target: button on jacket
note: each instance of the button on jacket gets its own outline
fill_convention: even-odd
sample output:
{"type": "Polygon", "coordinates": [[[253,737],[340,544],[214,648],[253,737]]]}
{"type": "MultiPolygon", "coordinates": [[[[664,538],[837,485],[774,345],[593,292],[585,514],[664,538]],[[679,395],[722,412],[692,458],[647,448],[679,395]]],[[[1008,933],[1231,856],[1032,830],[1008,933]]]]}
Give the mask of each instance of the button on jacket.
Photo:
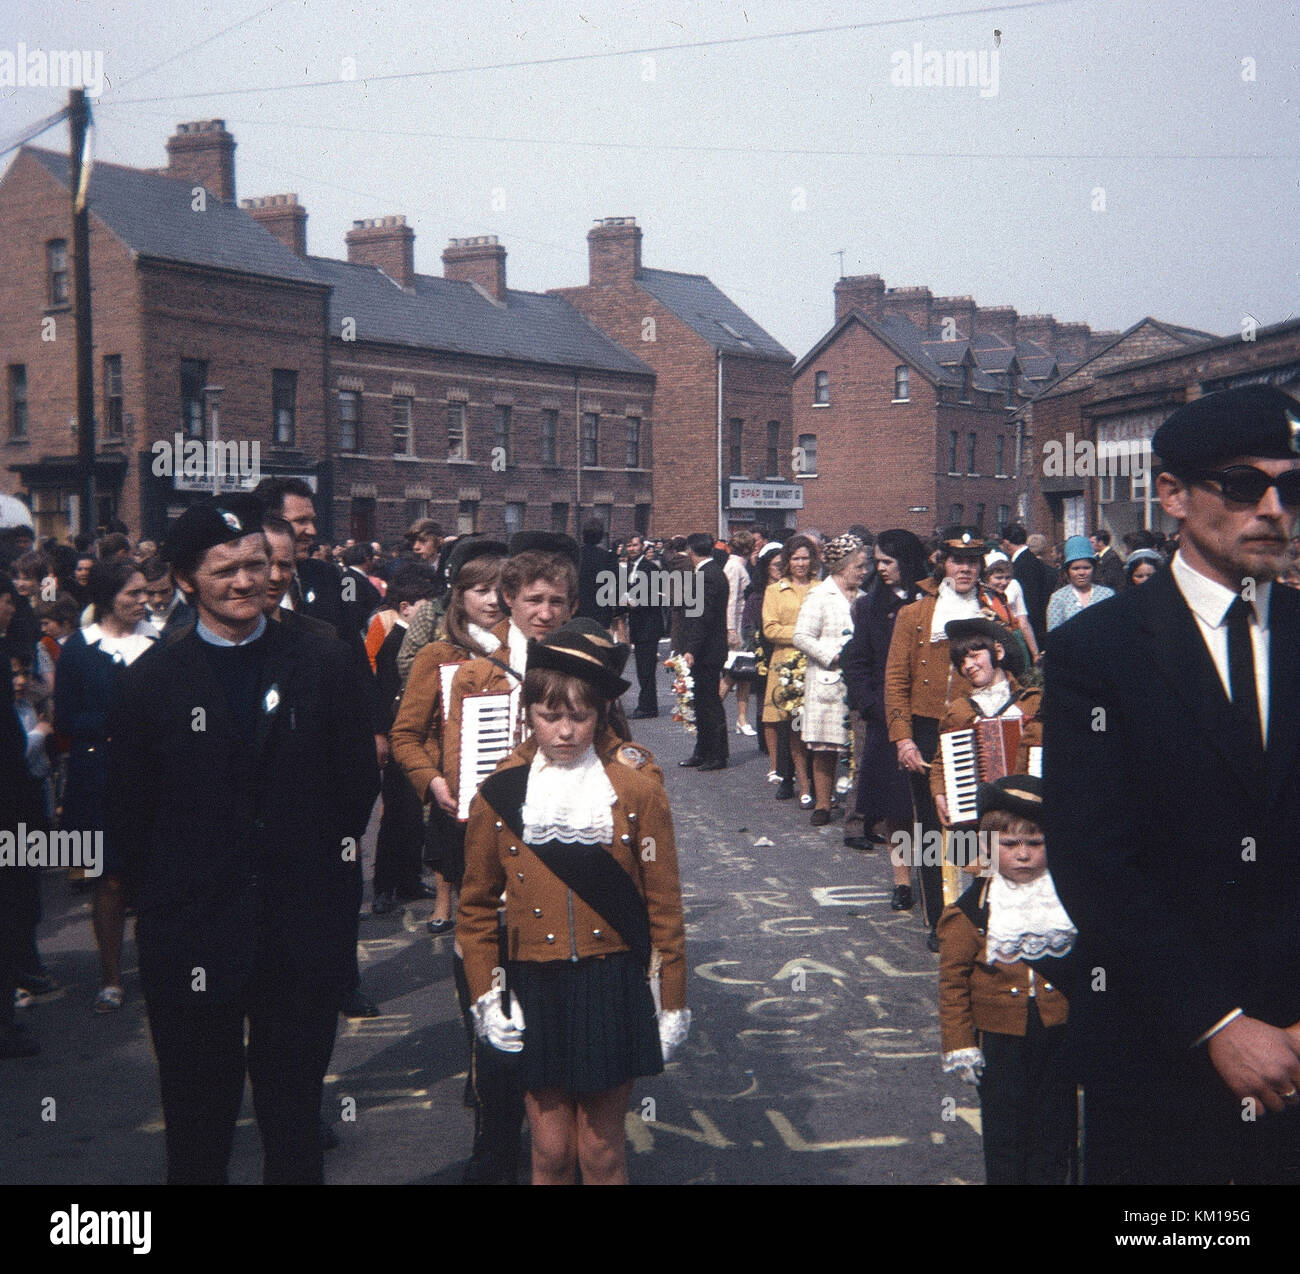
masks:
{"type": "MultiPolygon", "coordinates": [[[[497,912],[503,890],[506,896],[510,959],[541,962],[600,956],[630,949],[609,923],[545,867],[520,834],[527,775],[538,748],[535,738],[525,741],[481,787],[470,808],[466,837],[466,866],[460,899],[457,938],[463,954],[471,999],[476,1000],[493,986],[493,969],[498,965],[497,912]]],[[[604,848],[632,878],[648,909],[652,950],[661,954],[662,1002],[664,1010],[686,1007],[685,939],[673,825],[661,774],[646,750],[609,734],[597,738],[596,748],[617,798],[613,808],[613,838],[604,848]]]]}

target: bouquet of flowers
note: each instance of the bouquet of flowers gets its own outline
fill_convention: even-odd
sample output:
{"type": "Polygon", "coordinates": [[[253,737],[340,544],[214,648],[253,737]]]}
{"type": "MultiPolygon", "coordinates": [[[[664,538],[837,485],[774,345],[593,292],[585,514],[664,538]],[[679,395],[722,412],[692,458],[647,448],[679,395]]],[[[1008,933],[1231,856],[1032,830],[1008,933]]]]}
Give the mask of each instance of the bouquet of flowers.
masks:
{"type": "Polygon", "coordinates": [[[804,695],[804,682],[807,663],[805,654],[800,651],[794,651],[773,662],[771,672],[778,679],[773,695],[773,703],[782,711],[793,716],[802,708],[804,695]]]}
{"type": "Polygon", "coordinates": [[[676,704],[671,719],[682,723],[687,734],[696,734],[693,683],[691,670],[684,657],[680,654],[672,656],[664,662],[664,666],[673,675],[672,690],[676,698],[676,704]]]}

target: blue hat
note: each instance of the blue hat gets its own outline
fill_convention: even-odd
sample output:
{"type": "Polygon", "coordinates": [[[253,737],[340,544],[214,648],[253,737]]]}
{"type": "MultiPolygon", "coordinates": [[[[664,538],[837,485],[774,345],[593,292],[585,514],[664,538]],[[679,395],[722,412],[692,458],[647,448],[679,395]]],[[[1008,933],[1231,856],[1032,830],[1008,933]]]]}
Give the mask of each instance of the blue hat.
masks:
{"type": "Polygon", "coordinates": [[[1088,537],[1083,535],[1076,535],[1068,538],[1065,543],[1063,554],[1063,563],[1066,567],[1075,561],[1084,560],[1096,561],[1096,554],[1088,537]]]}

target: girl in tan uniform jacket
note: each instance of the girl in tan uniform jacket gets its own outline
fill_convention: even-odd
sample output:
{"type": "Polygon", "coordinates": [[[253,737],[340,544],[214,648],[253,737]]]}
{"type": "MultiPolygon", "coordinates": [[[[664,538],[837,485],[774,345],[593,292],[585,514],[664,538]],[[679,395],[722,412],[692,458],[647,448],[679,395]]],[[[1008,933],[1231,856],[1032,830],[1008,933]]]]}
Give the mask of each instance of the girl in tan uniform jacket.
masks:
{"type": "Polygon", "coordinates": [[[688,1032],[684,929],[672,820],[665,791],[647,752],[627,742],[601,755],[610,706],[630,685],[619,676],[626,654],[594,621],[578,619],[530,648],[523,697],[532,736],[483,783],[470,808],[458,931],[478,1035],[497,1049],[519,1053],[531,1132],[534,1184],[571,1183],[580,1162],[584,1183],[626,1183],[624,1120],[633,1078],[658,1073],[688,1032]],[[498,909],[505,891],[505,959],[498,939],[498,909]]]}

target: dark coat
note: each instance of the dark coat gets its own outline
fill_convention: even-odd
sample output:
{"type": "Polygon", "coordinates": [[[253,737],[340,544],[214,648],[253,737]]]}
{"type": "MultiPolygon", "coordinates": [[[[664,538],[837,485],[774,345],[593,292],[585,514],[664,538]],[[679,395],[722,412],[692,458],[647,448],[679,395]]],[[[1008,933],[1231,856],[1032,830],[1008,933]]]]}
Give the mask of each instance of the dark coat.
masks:
{"type": "Polygon", "coordinates": [[[351,627],[364,637],[372,615],[382,605],[383,599],[379,591],[359,569],[350,567],[342,571],[340,588],[342,609],[351,627]]]}
{"type": "Polygon", "coordinates": [[[1098,559],[1094,571],[1094,582],[1110,588],[1117,593],[1128,585],[1124,564],[1113,548],[1107,546],[1098,559]]]}
{"type": "MultiPolygon", "coordinates": [[[[618,578],[618,559],[614,553],[597,545],[583,544],[580,551],[578,601],[577,617],[590,618],[608,629],[613,620],[614,606],[598,604],[597,598],[601,591],[601,585],[606,579],[616,586],[618,578]]],[[[606,584],[605,593],[609,592],[610,584],[606,584]]]]}
{"type": "Polygon", "coordinates": [[[655,597],[664,573],[661,566],[651,557],[643,556],[634,564],[629,564],[627,577],[629,593],[640,578],[644,577],[649,582],[646,604],[627,606],[629,637],[633,644],[657,643],[664,634],[663,608],[649,600],[655,597]]]}
{"type": "Polygon", "coordinates": [[[1269,746],[1266,755],[1231,709],[1210,654],[1172,573],[1162,572],[1145,584],[1089,608],[1053,633],[1044,698],[1044,816],[1049,864],[1062,902],[1080,931],[1078,958],[1089,979],[1070,993],[1073,1049],[1079,1077],[1123,1085],[1129,1093],[1177,1093],[1201,1052],[1192,1042],[1235,1007],[1280,1028],[1300,1020],[1300,658],[1300,593],[1275,584],[1271,590],[1269,746]],[[1094,985],[1096,968],[1105,971],[1104,990],[1094,985]]]}
{"type": "Polygon", "coordinates": [[[300,624],[269,623],[262,639],[266,644],[256,735],[251,747],[240,735],[224,692],[193,629],[159,643],[124,672],[109,724],[107,813],[109,827],[124,849],[128,890],[136,909],[139,968],[146,996],[153,1004],[193,1003],[193,970],[205,970],[207,1004],[226,1003],[238,993],[259,959],[269,959],[317,993],[341,997],[353,982],[361,882],[360,841],[380,784],[369,721],[345,646],[300,624]],[[204,709],[203,729],[195,728],[197,708],[204,709]]]}
{"type": "Polygon", "coordinates": [[[719,668],[725,663],[728,651],[727,638],[727,612],[729,593],[729,585],[721,565],[714,559],[700,567],[701,584],[696,586],[702,590],[702,612],[697,616],[691,616],[691,606],[686,607],[680,620],[679,639],[681,653],[690,653],[696,663],[719,668]]]}
{"type": "Polygon", "coordinates": [[[1044,648],[1047,636],[1046,615],[1048,601],[1058,585],[1057,572],[1027,549],[1022,553],[1018,553],[1012,565],[1013,576],[1021,585],[1030,622],[1039,650],[1044,648]]]}

